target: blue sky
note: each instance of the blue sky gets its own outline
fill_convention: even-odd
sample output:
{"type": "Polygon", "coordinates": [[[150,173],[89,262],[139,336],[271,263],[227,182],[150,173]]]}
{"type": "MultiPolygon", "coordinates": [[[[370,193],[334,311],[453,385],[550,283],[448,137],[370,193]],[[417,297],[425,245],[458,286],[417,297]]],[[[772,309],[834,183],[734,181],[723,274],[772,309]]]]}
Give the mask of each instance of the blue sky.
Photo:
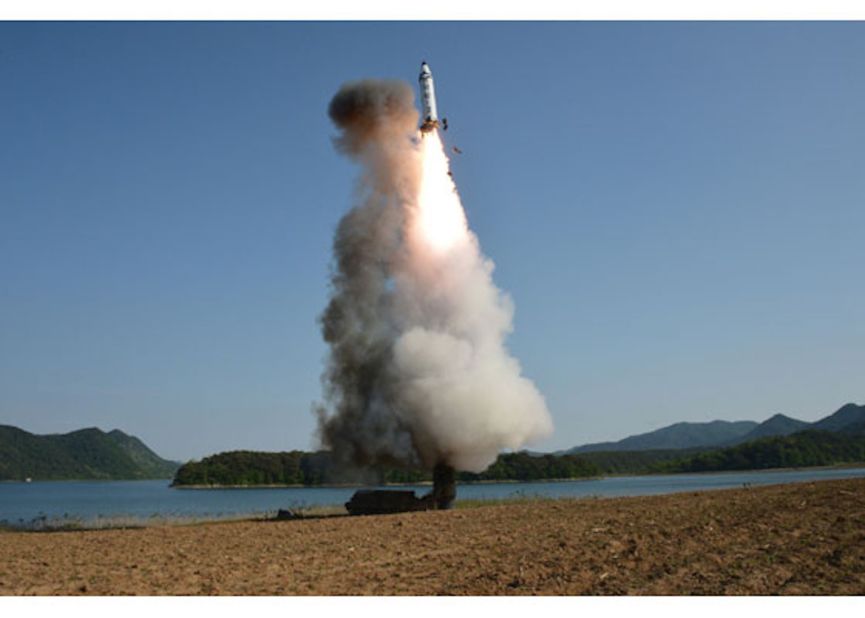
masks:
{"type": "Polygon", "coordinates": [[[495,281],[515,299],[516,319],[510,347],[547,399],[557,430],[539,449],[554,449],[646,431],[680,420],[764,419],[778,411],[811,421],[850,401],[865,402],[865,287],[861,282],[865,253],[865,23],[7,23],[0,24],[0,421],[42,434],[92,426],[133,432],[166,457],[185,459],[236,448],[279,450],[314,446],[311,404],[321,396],[319,377],[326,352],[315,320],[326,304],[331,238],[339,217],[350,206],[357,169],[333,150],[326,105],[341,82],[369,76],[416,80],[421,58],[434,70],[440,112],[450,119],[447,141],[465,151],[452,166],[473,230],[496,265],[495,281]]]}

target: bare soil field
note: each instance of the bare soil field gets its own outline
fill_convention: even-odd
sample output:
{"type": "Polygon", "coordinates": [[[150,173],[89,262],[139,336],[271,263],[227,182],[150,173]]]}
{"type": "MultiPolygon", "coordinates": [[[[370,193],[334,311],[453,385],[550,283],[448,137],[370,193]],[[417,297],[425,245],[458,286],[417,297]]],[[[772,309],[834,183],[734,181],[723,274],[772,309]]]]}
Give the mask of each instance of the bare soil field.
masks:
{"type": "Polygon", "coordinates": [[[865,595],[865,479],[633,498],[565,500],[547,500],[446,511],[363,517],[338,517],[284,521],[251,521],[119,530],[0,533],[0,594],[13,595],[307,595],[451,595],[794,594],[865,595]]]}

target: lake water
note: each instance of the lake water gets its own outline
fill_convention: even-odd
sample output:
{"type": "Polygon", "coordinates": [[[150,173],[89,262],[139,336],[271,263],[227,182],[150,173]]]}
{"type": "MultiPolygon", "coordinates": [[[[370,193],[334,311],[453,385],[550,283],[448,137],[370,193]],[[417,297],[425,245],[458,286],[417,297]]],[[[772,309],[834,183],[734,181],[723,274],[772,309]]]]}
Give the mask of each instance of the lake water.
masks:
{"type": "MultiPolygon", "coordinates": [[[[357,488],[200,489],[171,489],[167,480],[152,481],[50,481],[26,483],[0,483],[0,521],[13,525],[25,525],[45,517],[49,521],[68,519],[84,523],[97,523],[101,520],[164,518],[222,518],[274,513],[277,509],[344,504],[357,488]]],[[[457,499],[499,499],[523,496],[540,496],[574,498],[648,495],[739,487],[747,483],[753,486],[830,479],[865,477],[865,468],[746,472],[740,473],[688,474],[618,477],[571,481],[459,485],[457,499]]],[[[429,486],[413,486],[419,495],[429,491],[429,486]]]]}

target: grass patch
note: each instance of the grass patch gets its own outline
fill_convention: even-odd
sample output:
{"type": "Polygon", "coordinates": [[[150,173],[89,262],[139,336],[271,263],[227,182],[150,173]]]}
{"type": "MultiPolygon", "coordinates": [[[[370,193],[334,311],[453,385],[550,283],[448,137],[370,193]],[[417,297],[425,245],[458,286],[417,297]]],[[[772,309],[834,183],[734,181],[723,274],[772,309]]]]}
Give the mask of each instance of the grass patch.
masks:
{"type": "Polygon", "coordinates": [[[0,532],[52,532],[129,529],[141,529],[160,526],[195,526],[204,524],[225,523],[266,519],[276,514],[272,513],[250,513],[228,516],[191,516],[154,514],[149,517],[135,516],[98,516],[90,518],[83,518],[66,515],[55,517],[40,516],[28,521],[20,520],[16,522],[0,521],[0,532]]]}
{"type": "Polygon", "coordinates": [[[347,511],[343,504],[337,505],[327,505],[311,506],[294,509],[290,509],[294,512],[303,517],[329,517],[343,515],[348,515],[347,511]]]}
{"type": "Polygon", "coordinates": [[[538,494],[524,494],[519,491],[514,494],[503,498],[487,498],[457,499],[454,505],[454,509],[469,509],[493,506],[547,503],[560,500],[564,498],[546,496],[538,494]]]}

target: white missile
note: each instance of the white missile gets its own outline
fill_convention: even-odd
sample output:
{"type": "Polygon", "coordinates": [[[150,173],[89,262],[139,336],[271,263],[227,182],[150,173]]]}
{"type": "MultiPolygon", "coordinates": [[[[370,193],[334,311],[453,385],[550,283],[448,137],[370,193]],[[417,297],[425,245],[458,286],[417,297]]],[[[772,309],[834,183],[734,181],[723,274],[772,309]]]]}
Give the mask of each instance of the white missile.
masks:
{"type": "Polygon", "coordinates": [[[433,77],[430,69],[427,63],[423,60],[419,77],[420,92],[422,107],[422,120],[420,128],[422,133],[429,132],[439,127],[439,122],[437,114],[433,77]]]}

